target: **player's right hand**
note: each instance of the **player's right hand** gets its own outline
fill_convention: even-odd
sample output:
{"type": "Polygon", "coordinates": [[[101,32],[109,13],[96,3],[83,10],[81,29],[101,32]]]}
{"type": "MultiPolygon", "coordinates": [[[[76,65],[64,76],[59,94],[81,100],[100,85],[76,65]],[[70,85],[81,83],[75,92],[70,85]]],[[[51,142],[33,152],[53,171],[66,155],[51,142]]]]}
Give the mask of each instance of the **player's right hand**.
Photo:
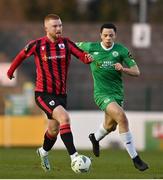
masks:
{"type": "Polygon", "coordinates": [[[7,74],[7,76],[10,80],[16,77],[8,71],[7,74]]]}
{"type": "Polygon", "coordinates": [[[118,63],[116,63],[114,64],[115,70],[119,71],[123,71],[123,68],[122,64],[118,63]]]}

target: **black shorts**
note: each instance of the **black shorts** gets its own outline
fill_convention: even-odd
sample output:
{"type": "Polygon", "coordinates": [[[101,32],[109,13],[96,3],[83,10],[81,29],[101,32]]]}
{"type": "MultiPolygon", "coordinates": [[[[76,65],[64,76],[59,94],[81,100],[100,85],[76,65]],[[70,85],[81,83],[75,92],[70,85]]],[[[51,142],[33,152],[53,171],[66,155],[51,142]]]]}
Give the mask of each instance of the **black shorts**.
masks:
{"type": "Polygon", "coordinates": [[[52,119],[52,113],[55,108],[59,105],[63,106],[65,109],[67,105],[67,97],[66,93],[65,95],[60,94],[62,95],[57,95],[49,93],[43,92],[37,92],[36,90],[35,95],[35,99],[36,103],[47,115],[48,119],[52,119]]]}

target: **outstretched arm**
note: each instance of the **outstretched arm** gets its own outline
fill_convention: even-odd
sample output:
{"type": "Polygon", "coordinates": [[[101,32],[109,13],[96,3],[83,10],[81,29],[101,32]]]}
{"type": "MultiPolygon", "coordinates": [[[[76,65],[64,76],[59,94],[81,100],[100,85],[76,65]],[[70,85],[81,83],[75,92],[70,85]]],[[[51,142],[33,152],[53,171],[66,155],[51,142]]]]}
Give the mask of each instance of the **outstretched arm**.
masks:
{"type": "Polygon", "coordinates": [[[76,57],[80,59],[83,63],[88,64],[92,62],[93,60],[92,56],[84,51],[78,47],[77,48],[76,44],[69,40],[68,43],[69,41],[69,46],[72,54],[76,57]]]}
{"type": "Polygon", "coordinates": [[[32,41],[28,44],[27,44],[25,48],[19,52],[15,58],[14,58],[12,63],[10,67],[7,72],[7,75],[9,79],[15,78],[14,77],[14,72],[22,62],[22,61],[33,54],[35,47],[35,43],[36,45],[35,41],[32,41]]]}
{"type": "Polygon", "coordinates": [[[25,52],[24,54],[24,50],[23,50],[21,51],[20,52],[14,59],[10,67],[7,72],[7,75],[9,79],[10,79],[14,78],[14,74],[13,76],[14,72],[21,63],[26,57],[25,52]]]}

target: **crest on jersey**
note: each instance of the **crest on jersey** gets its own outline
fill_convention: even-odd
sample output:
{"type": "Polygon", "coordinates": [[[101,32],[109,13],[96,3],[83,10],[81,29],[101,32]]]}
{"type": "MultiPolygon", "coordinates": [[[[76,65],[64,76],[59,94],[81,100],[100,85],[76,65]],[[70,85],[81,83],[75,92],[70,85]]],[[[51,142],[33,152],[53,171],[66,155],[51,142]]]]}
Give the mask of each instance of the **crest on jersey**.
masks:
{"type": "Polygon", "coordinates": [[[41,48],[44,52],[45,49],[45,46],[41,46],[41,48]]]}
{"type": "Polygon", "coordinates": [[[54,106],[55,105],[55,101],[53,100],[52,99],[49,103],[49,105],[54,106]]]}
{"type": "Polygon", "coordinates": [[[64,49],[65,47],[66,46],[62,43],[58,44],[58,45],[60,49],[64,49]]]}
{"type": "Polygon", "coordinates": [[[116,57],[120,54],[116,51],[113,51],[112,54],[115,58],[116,57]]]}

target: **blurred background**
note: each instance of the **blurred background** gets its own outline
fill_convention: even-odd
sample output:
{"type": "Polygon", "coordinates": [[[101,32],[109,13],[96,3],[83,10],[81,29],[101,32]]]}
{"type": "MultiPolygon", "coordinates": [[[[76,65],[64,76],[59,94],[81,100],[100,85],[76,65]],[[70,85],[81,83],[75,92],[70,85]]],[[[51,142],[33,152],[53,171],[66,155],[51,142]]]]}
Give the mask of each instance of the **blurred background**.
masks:
{"type": "MultiPolygon", "coordinates": [[[[127,46],[135,58],[142,75],[138,78],[133,78],[126,76],[123,77],[125,82],[125,110],[129,113],[133,113],[130,120],[139,118],[139,120],[144,119],[138,124],[145,123],[149,120],[148,124],[137,129],[141,131],[144,138],[140,150],[145,147],[146,138],[145,133],[148,131],[152,139],[156,135],[157,146],[163,149],[163,117],[162,113],[163,107],[163,50],[163,1],[161,0],[66,0],[1,0],[0,3],[0,84],[0,115],[1,113],[0,125],[2,132],[0,129],[0,145],[22,145],[19,140],[11,140],[12,132],[8,135],[9,129],[13,131],[10,119],[15,118],[12,122],[20,124],[19,120],[26,122],[23,118],[27,118],[27,125],[29,116],[33,119],[43,114],[35,104],[33,96],[33,92],[35,79],[35,65],[32,57],[25,61],[23,63],[16,73],[16,77],[13,81],[9,81],[6,76],[6,72],[14,56],[30,41],[39,37],[44,36],[43,21],[44,16],[50,13],[54,13],[59,15],[63,22],[63,28],[64,36],[68,37],[75,42],[84,41],[96,41],[100,40],[99,30],[101,25],[106,22],[110,22],[115,23],[118,29],[117,40],[127,46]]],[[[94,112],[99,113],[93,99],[93,84],[91,74],[89,67],[81,63],[72,56],[69,72],[68,85],[68,109],[72,111],[72,116],[76,118],[76,112],[78,112],[80,117],[86,118],[95,119],[94,112]],[[81,112],[90,113],[88,116],[84,117],[81,112]]],[[[40,138],[37,143],[32,144],[40,144],[42,135],[42,130],[40,127],[40,138]]],[[[98,121],[104,117],[100,114],[98,121]]],[[[98,123],[94,128],[98,127],[98,123]]]]}

